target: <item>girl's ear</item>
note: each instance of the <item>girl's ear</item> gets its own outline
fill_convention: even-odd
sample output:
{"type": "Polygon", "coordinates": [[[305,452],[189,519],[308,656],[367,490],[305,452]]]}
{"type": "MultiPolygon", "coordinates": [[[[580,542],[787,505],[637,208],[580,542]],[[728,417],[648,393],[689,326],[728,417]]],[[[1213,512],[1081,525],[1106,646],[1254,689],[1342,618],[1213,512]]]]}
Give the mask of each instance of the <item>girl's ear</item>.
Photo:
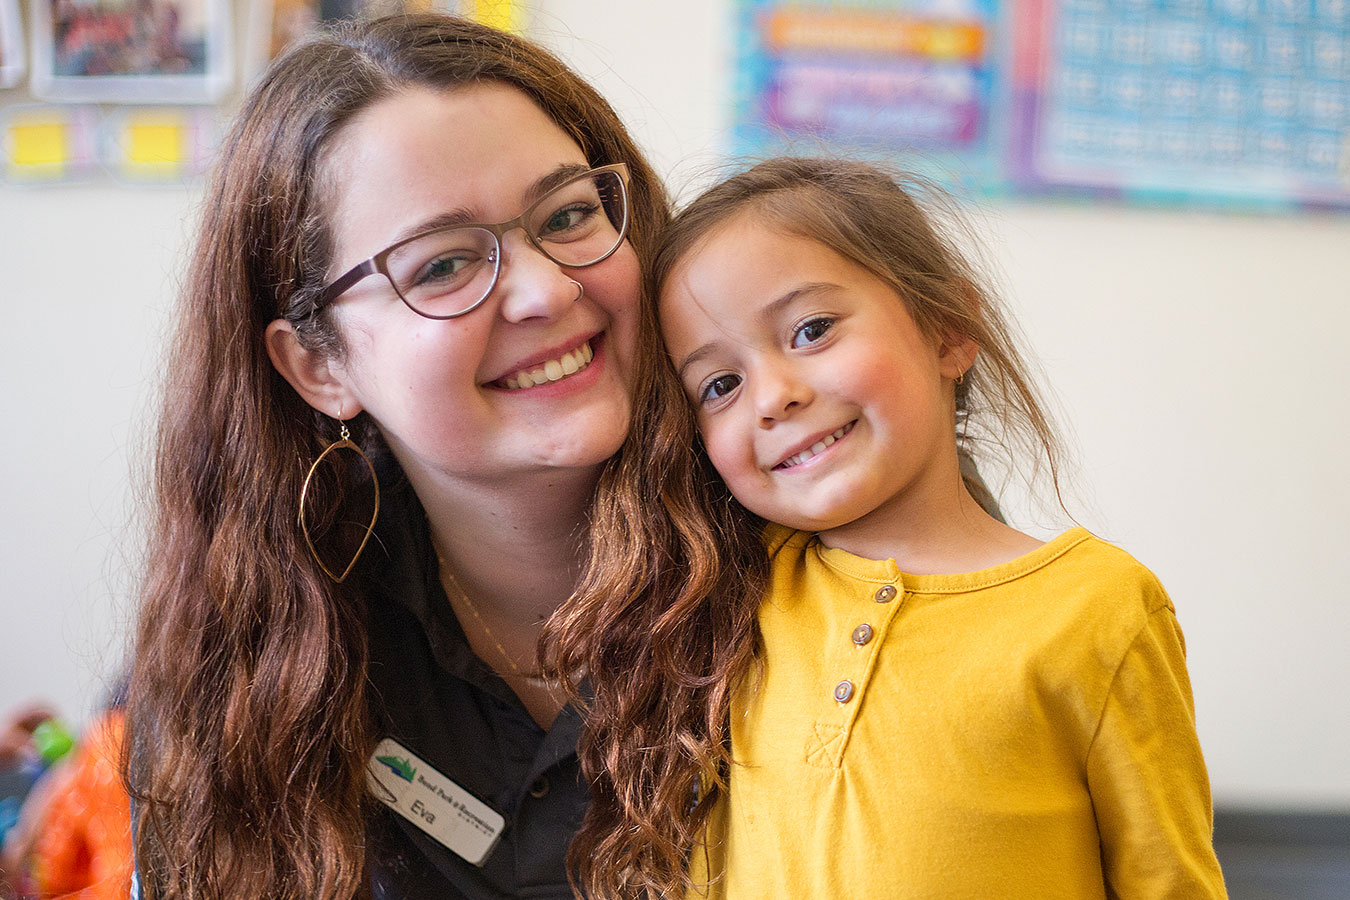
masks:
{"type": "MultiPolygon", "coordinates": [[[[954,380],[963,375],[973,364],[978,353],[978,344],[967,332],[954,330],[943,334],[939,348],[940,373],[943,377],[954,380]]],[[[973,322],[982,319],[982,294],[978,287],[965,278],[959,278],[957,288],[966,304],[965,312],[973,322]]]]}
{"type": "Polygon", "coordinates": [[[301,345],[291,324],[282,318],[271,322],[265,330],[264,341],[273,366],[311,407],[332,417],[348,419],[362,411],[362,406],[347,386],[342,369],[332,359],[301,345]]]}

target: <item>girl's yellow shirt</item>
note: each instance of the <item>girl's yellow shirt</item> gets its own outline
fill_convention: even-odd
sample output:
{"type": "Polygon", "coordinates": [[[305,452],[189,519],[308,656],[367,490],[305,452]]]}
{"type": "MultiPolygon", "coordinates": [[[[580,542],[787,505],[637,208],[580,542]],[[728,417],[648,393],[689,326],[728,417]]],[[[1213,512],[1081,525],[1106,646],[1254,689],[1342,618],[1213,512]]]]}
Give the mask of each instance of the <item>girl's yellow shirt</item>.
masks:
{"type": "Polygon", "coordinates": [[[692,897],[938,900],[1093,900],[1097,898],[1203,900],[1227,896],[1212,845],[1212,808],[1207,775],[1197,739],[1182,636],[1170,601],[1155,577],[1129,555],[1076,527],[1018,560],[970,574],[913,576],[900,572],[893,561],[868,560],[822,546],[812,535],[771,526],[772,577],[759,617],[764,639],[762,668],[738,689],[731,715],[733,766],[728,792],[714,809],[704,845],[691,854],[692,897]]]}

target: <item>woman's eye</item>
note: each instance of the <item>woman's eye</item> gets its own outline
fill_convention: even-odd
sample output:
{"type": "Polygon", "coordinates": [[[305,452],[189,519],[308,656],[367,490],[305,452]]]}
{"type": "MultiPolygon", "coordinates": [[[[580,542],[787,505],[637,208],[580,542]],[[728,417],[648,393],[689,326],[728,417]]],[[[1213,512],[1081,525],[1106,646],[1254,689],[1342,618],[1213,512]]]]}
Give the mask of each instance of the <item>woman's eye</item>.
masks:
{"type": "Polygon", "coordinates": [[[808,320],[799,325],[793,333],[791,345],[795,350],[820,341],[832,328],[835,321],[826,317],[817,317],[808,320]]]}
{"type": "Polygon", "coordinates": [[[430,282],[453,280],[478,261],[478,254],[460,253],[462,254],[446,254],[433,259],[423,266],[419,273],[418,284],[424,284],[430,282]]]}
{"type": "Polygon", "coordinates": [[[543,223],[540,229],[540,238],[547,238],[563,234],[580,226],[598,212],[599,206],[578,203],[561,208],[553,212],[543,223]]]}
{"type": "Polygon", "coordinates": [[[741,382],[740,376],[732,374],[725,374],[716,377],[706,383],[700,394],[699,403],[706,403],[724,398],[737,388],[741,382]]]}

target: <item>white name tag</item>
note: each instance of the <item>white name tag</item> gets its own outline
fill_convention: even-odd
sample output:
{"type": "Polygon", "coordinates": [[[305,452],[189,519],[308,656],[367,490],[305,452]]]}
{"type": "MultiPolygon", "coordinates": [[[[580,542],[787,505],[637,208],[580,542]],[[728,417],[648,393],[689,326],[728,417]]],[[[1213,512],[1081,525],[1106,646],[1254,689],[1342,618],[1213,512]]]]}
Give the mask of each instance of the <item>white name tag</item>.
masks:
{"type": "Polygon", "coordinates": [[[481,866],[496,844],[505,826],[505,818],[392,739],[386,738],[379,743],[369,763],[368,772],[372,789],[381,801],[436,841],[474,865],[481,866]]]}

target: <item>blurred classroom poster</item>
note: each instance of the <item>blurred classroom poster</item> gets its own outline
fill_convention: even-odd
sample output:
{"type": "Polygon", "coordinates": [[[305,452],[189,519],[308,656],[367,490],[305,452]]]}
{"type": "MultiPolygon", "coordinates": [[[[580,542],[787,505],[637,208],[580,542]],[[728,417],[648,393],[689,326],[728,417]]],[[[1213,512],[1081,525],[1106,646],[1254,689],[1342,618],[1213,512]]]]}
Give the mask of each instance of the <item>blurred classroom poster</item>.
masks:
{"type": "Polygon", "coordinates": [[[968,182],[988,188],[999,185],[1002,123],[1003,57],[1006,4],[997,0],[736,0],[735,152],[755,156],[782,151],[805,153],[844,151],[893,161],[948,181],[968,182]]]}
{"type": "Polygon", "coordinates": [[[775,152],[842,152],[869,156],[983,192],[1066,194],[1176,204],[1282,210],[1350,208],[1350,0],[748,0],[735,0],[737,55],[734,96],[735,152],[756,157],[775,152]]]}
{"type": "Polygon", "coordinates": [[[1021,0],[1015,70],[1019,131],[1010,157],[1018,179],[1031,188],[1083,187],[1103,194],[1175,200],[1194,204],[1290,207],[1350,207],[1350,0],[1021,0]]]}

